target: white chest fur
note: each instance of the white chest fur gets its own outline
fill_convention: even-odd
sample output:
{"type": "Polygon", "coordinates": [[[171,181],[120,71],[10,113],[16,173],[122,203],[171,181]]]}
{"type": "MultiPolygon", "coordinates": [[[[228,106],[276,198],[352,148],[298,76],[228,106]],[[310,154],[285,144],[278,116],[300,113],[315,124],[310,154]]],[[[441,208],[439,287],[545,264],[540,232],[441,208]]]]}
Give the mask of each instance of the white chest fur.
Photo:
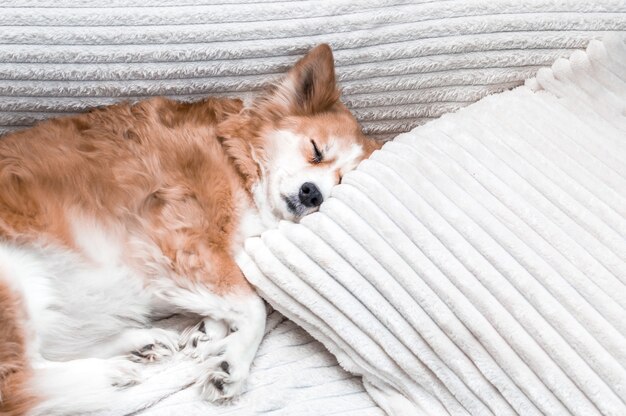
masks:
{"type": "Polygon", "coordinates": [[[233,239],[232,252],[236,254],[243,249],[243,244],[247,238],[260,235],[263,231],[267,229],[267,225],[261,216],[257,207],[250,199],[247,195],[240,195],[237,205],[239,214],[237,231],[233,239]]]}

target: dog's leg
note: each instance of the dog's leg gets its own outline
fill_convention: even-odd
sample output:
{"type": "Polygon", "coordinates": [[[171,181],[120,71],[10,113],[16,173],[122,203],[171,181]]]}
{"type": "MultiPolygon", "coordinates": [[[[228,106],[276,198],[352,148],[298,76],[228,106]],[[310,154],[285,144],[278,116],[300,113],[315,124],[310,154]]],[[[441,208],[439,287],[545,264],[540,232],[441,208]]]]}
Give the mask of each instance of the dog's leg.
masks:
{"type": "Polygon", "coordinates": [[[192,360],[179,360],[147,366],[129,361],[120,357],[106,359],[92,358],[58,362],[39,360],[33,364],[32,381],[31,386],[40,401],[30,414],[38,416],[55,416],[82,415],[102,412],[108,414],[129,414],[149,407],[166,397],[181,390],[195,382],[198,374],[197,363],[192,360]]]}
{"type": "Polygon", "coordinates": [[[216,291],[208,283],[198,282],[185,282],[184,287],[171,281],[160,287],[159,294],[160,298],[166,301],[170,310],[183,313],[191,313],[204,317],[197,325],[183,333],[182,342],[187,352],[202,362],[203,372],[202,389],[204,397],[213,401],[227,400],[238,394],[242,388],[264,332],[266,316],[266,310],[263,301],[249,285],[233,261],[230,271],[231,276],[235,274],[236,283],[229,286],[228,290],[216,291]],[[216,328],[215,320],[221,323],[225,326],[223,332],[216,328]]]}
{"type": "Polygon", "coordinates": [[[172,356],[178,349],[179,340],[180,334],[171,330],[159,328],[129,328],[124,330],[118,335],[108,342],[104,342],[91,349],[86,355],[97,358],[107,358],[116,356],[127,355],[130,360],[137,362],[153,362],[163,358],[172,356]]]}
{"type": "Polygon", "coordinates": [[[0,242],[0,267],[5,275],[2,279],[24,308],[28,323],[23,326],[33,333],[28,344],[49,360],[64,361],[85,358],[105,358],[130,354],[133,359],[139,361],[154,361],[161,357],[170,355],[178,349],[178,332],[151,327],[150,317],[152,296],[144,290],[143,279],[127,267],[118,265],[95,265],[84,261],[81,256],[61,248],[16,246],[0,242]]]}
{"type": "Polygon", "coordinates": [[[123,358],[119,357],[110,359],[88,358],[59,362],[36,359],[32,364],[33,369],[32,373],[31,388],[41,401],[34,411],[34,415],[74,414],[81,412],[106,409],[106,404],[113,394],[131,386],[140,383],[140,365],[123,358]]]}
{"type": "MultiPolygon", "coordinates": [[[[213,401],[227,400],[241,392],[246,379],[264,333],[266,314],[265,306],[260,297],[253,292],[228,295],[224,299],[231,305],[231,309],[218,317],[214,315],[212,319],[221,319],[226,323],[227,333],[225,337],[216,341],[200,337],[197,346],[193,346],[193,334],[191,346],[192,356],[197,356],[207,364],[205,368],[207,372],[202,388],[204,397],[213,401]]],[[[208,319],[200,322],[197,326],[197,332],[204,335],[201,329],[210,327],[211,323],[208,319]]]]}

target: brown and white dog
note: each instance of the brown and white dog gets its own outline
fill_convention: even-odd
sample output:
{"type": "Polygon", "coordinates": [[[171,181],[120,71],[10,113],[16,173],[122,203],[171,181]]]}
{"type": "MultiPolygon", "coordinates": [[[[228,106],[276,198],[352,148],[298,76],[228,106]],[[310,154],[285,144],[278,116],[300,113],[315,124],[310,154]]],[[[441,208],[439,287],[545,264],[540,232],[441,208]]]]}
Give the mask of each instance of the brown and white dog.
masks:
{"type": "Polygon", "coordinates": [[[296,220],[316,210],[340,179],[378,146],[364,137],[355,119],[339,100],[331,49],[321,44],[298,62],[278,84],[247,107],[234,99],[209,99],[195,103],[181,103],[162,98],[111,106],[76,116],[52,120],[0,139],[0,413],[8,415],[35,414],[84,414],[102,409],[142,382],[136,371],[148,361],[158,361],[182,347],[193,350],[198,381],[207,400],[226,400],[240,392],[264,332],[265,307],[233,261],[245,238],[259,233],[283,219],[296,220]],[[174,314],[196,315],[195,324],[181,333],[150,326],[154,319],[174,314]],[[226,328],[221,335],[216,327],[216,322],[226,328]]]}

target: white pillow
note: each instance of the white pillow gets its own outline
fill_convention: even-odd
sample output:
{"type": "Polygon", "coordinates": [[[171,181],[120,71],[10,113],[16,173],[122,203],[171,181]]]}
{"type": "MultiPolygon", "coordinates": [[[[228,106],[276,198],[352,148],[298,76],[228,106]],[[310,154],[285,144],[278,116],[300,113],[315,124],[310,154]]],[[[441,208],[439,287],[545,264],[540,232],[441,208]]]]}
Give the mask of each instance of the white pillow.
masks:
{"type": "Polygon", "coordinates": [[[316,213],[295,224],[287,222],[246,243],[246,253],[238,260],[245,274],[268,302],[320,340],[347,370],[361,375],[373,398],[390,414],[493,414],[626,414],[626,186],[626,38],[614,37],[604,44],[592,41],[587,53],[576,52],[569,61],[559,59],[551,69],[543,69],[526,86],[486,98],[464,109],[397,137],[348,175],[316,213]]]}

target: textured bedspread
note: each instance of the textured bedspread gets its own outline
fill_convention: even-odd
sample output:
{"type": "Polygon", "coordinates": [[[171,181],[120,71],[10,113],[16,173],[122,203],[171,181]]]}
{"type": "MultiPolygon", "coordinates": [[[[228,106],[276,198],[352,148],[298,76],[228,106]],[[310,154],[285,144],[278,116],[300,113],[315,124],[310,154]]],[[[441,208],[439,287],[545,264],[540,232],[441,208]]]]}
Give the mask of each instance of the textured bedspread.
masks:
{"type": "Polygon", "coordinates": [[[345,101],[363,123],[366,133],[388,138],[491,94],[516,86],[559,57],[565,57],[608,31],[626,31],[626,3],[622,0],[536,0],[530,1],[508,0],[337,0],[315,1],[240,0],[7,0],[0,2],[0,133],[25,127],[40,120],[122,100],[163,94],[188,100],[208,94],[243,95],[258,90],[280,74],[313,45],[328,41],[335,50],[337,70],[345,101]]]}
{"type": "MultiPolygon", "coordinates": [[[[254,415],[275,416],[325,416],[334,414],[344,416],[384,416],[384,412],[377,406],[363,387],[360,377],[348,373],[341,368],[334,357],[326,349],[322,344],[315,340],[301,328],[277,312],[273,312],[268,317],[266,334],[254,363],[246,386],[242,395],[236,402],[226,405],[214,405],[199,398],[197,387],[190,387],[172,395],[146,410],[132,414],[139,416],[250,416],[254,415]]],[[[128,413],[122,403],[115,411],[98,416],[117,416],[128,413]]]]}

